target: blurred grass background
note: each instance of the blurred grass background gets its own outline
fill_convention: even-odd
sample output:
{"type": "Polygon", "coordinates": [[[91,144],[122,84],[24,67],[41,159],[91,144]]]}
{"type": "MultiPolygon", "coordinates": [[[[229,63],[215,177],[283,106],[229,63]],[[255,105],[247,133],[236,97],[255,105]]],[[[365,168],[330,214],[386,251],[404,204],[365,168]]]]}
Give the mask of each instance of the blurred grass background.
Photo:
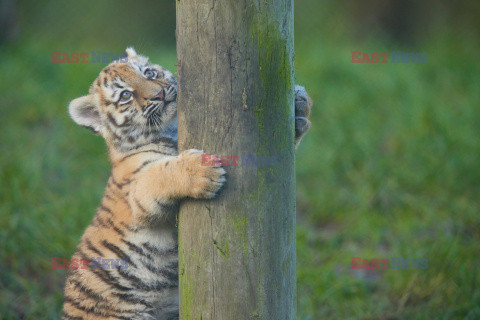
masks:
{"type": "MultiPolygon", "coordinates": [[[[295,7],[296,83],[305,85],[315,102],[311,130],[297,151],[297,227],[298,319],[480,319],[480,108],[480,20],[480,2],[465,2],[350,0],[296,0],[295,7]],[[428,64],[351,64],[351,52],[398,52],[428,52],[428,64]],[[351,257],[380,258],[428,259],[428,270],[351,270],[351,257]]],[[[0,319],[59,319],[65,271],[51,269],[51,257],[70,257],[85,227],[89,224],[102,195],[110,171],[103,139],[77,126],[69,119],[66,108],[70,100],[84,94],[104,64],[51,64],[51,51],[74,52],[121,52],[130,45],[171,70],[175,70],[175,1],[28,1],[0,0],[0,319]]]]}

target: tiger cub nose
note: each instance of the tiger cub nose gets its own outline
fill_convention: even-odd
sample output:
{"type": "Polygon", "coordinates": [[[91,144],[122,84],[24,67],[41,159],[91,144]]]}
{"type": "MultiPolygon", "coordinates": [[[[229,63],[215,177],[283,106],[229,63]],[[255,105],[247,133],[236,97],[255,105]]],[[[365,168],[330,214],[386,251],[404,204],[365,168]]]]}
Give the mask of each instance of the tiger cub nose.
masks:
{"type": "Polygon", "coordinates": [[[149,100],[163,100],[165,96],[164,90],[162,87],[161,90],[152,98],[149,100]]]}

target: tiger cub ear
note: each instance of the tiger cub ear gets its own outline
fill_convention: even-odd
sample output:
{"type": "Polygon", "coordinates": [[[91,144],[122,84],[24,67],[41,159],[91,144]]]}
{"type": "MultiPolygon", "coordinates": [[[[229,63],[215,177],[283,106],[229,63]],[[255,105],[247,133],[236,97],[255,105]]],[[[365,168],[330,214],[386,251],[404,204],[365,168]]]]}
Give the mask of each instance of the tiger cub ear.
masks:
{"type": "Polygon", "coordinates": [[[137,56],[137,54],[134,48],[133,47],[129,47],[127,48],[126,49],[127,57],[129,58],[133,58],[137,56]]]}
{"type": "Polygon", "coordinates": [[[94,104],[90,95],[85,95],[87,96],[80,97],[71,101],[69,105],[69,112],[71,117],[75,122],[81,126],[88,128],[96,134],[100,134],[103,127],[99,111],[95,104],[94,104]]]}
{"type": "Polygon", "coordinates": [[[149,59],[146,57],[142,55],[137,54],[137,53],[133,47],[129,47],[126,49],[127,59],[128,60],[134,60],[139,62],[142,64],[147,64],[149,59]]]}

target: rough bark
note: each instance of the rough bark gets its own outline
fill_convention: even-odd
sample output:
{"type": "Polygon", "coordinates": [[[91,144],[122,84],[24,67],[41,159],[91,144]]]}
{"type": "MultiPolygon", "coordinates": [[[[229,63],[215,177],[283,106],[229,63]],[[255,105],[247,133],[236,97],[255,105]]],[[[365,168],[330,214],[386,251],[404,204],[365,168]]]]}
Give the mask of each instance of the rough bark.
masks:
{"type": "Polygon", "coordinates": [[[210,154],[239,157],[238,166],[227,166],[227,182],[216,199],[209,201],[188,200],[182,204],[179,217],[179,245],[180,313],[181,319],[295,319],[296,309],[295,184],[293,66],[293,0],[244,0],[199,0],[193,1],[177,0],[177,44],[179,151],[195,148],[210,154]],[[250,165],[241,156],[250,155],[269,157],[266,163],[250,165]]]}

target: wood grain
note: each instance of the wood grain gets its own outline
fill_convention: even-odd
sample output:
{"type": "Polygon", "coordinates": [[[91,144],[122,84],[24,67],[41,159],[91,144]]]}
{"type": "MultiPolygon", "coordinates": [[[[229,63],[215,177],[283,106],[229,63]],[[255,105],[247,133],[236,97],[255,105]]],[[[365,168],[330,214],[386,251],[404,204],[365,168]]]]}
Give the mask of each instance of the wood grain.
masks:
{"type": "Polygon", "coordinates": [[[238,166],[227,166],[227,182],[216,199],[209,201],[186,200],[181,207],[179,221],[180,319],[294,319],[296,310],[295,186],[294,123],[294,98],[293,0],[261,1],[211,0],[181,1],[177,2],[178,104],[179,151],[195,148],[210,154],[239,157],[238,166]],[[248,155],[270,157],[263,165],[248,165],[241,157],[248,155]]]}

